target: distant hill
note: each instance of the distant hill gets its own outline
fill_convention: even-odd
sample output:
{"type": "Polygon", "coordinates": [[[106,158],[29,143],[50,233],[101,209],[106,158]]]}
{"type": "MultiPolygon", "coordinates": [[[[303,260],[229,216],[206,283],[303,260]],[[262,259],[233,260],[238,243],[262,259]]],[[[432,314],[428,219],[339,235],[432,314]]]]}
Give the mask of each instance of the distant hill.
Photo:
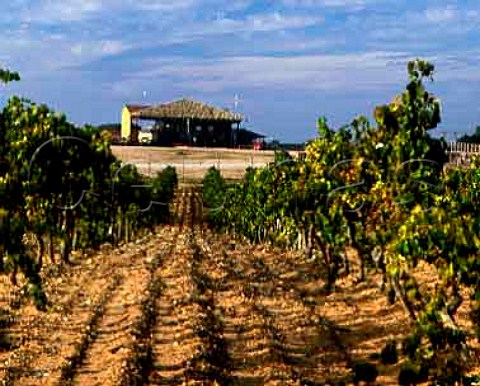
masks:
{"type": "Polygon", "coordinates": [[[476,128],[474,134],[470,135],[468,135],[466,134],[461,137],[457,139],[457,142],[476,143],[480,143],[480,126],[476,126],[476,128]]]}
{"type": "Polygon", "coordinates": [[[96,126],[95,125],[95,129],[100,130],[117,131],[121,130],[121,124],[113,123],[106,123],[108,124],[103,124],[96,126]]]}
{"type": "MultiPolygon", "coordinates": [[[[98,131],[105,130],[112,131],[116,131],[120,132],[121,130],[121,124],[119,123],[105,123],[107,124],[103,124],[95,126],[94,127],[94,128],[100,130],[98,131]]],[[[140,129],[140,126],[135,124],[132,124],[132,127],[138,129],[140,129]]]]}

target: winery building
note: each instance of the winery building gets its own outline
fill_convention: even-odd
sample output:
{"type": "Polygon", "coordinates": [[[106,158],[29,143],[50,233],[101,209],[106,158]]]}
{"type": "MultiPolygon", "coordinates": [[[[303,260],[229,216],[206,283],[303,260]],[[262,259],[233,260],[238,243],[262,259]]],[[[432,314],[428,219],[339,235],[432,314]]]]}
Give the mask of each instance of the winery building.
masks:
{"type": "Polygon", "coordinates": [[[230,147],[236,145],[236,139],[243,117],[226,109],[214,107],[201,102],[189,99],[180,99],[173,102],[150,106],[140,105],[124,105],[122,112],[122,120],[121,137],[124,142],[133,143],[141,143],[141,138],[150,138],[152,144],[162,146],[180,145],[218,147],[230,147]],[[138,129],[142,122],[150,122],[150,133],[148,137],[138,129]]]}

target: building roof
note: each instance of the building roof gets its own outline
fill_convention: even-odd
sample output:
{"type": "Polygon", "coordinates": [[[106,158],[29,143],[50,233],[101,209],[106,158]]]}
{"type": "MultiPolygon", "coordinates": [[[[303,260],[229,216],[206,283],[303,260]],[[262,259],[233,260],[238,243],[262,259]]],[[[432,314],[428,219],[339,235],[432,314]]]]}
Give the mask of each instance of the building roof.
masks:
{"type": "Polygon", "coordinates": [[[241,122],[244,118],[239,114],[233,113],[226,109],[222,109],[205,104],[201,102],[189,99],[181,99],[171,102],[139,109],[135,111],[132,111],[132,115],[136,118],[152,119],[167,118],[186,118],[206,120],[222,120],[236,122],[241,122]]]}
{"type": "Polygon", "coordinates": [[[132,113],[134,113],[143,109],[151,107],[152,106],[146,105],[132,105],[128,104],[124,106],[132,113]]]}

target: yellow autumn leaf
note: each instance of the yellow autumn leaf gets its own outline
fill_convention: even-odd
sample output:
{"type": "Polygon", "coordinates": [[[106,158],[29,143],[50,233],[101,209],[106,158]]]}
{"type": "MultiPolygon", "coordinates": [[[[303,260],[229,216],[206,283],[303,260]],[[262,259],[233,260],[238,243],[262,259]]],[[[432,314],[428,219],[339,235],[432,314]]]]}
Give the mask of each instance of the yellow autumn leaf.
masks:
{"type": "Polygon", "coordinates": [[[416,204],[411,213],[414,214],[418,214],[422,212],[423,210],[424,209],[420,206],[422,205],[416,204]]]}

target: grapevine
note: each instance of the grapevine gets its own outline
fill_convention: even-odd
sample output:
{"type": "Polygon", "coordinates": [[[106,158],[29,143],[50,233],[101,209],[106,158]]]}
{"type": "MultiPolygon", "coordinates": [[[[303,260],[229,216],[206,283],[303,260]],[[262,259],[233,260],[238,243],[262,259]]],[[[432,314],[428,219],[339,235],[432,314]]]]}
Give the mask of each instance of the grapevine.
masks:
{"type": "MultiPolygon", "coordinates": [[[[17,285],[19,271],[28,282],[26,288],[38,308],[44,309],[47,305],[40,275],[45,255],[49,256],[50,263],[70,264],[73,251],[86,252],[107,242],[117,245],[140,236],[146,227],[152,230],[155,225],[169,220],[168,204],[173,197],[177,181],[176,171],[169,167],[153,178],[143,177],[133,166],[123,165],[112,154],[108,135],[89,126],[79,128],[68,122],[66,117],[53,111],[45,105],[39,105],[29,100],[13,96],[8,101],[0,113],[0,255],[0,272],[10,275],[12,283],[17,285]]],[[[17,73],[1,69],[0,78],[4,83],[21,79],[17,73]]]]}
{"type": "Polygon", "coordinates": [[[307,145],[305,159],[289,159],[278,153],[275,161],[266,167],[248,170],[241,183],[227,184],[211,170],[204,180],[204,202],[222,202],[221,212],[208,217],[212,225],[234,235],[260,243],[265,242],[288,248],[303,249],[307,258],[315,262],[323,276],[327,293],[335,290],[335,283],[342,275],[351,273],[351,249],[360,259],[359,282],[378,270],[383,274],[381,287],[391,302],[400,301],[410,318],[414,333],[406,341],[416,341],[405,353],[414,368],[421,369],[422,375],[446,385],[456,383],[468,369],[470,357],[467,341],[468,331],[464,331],[456,324],[456,313],[465,300],[463,293],[468,292],[473,303],[471,318],[479,337],[480,281],[478,261],[480,221],[478,196],[480,161],[473,159],[468,169],[444,168],[447,158],[445,141],[433,138],[428,133],[441,122],[440,100],[425,89],[425,81],[433,81],[434,65],[421,60],[408,62],[407,68],[409,80],[405,90],[386,105],[378,106],[374,112],[375,124],[371,124],[365,117],[357,117],[349,124],[337,130],[330,129],[325,118],[318,119],[318,137],[307,145]],[[423,288],[415,277],[415,269],[421,266],[431,270],[436,288],[423,288]],[[217,192],[213,200],[210,192],[217,192]]]}

